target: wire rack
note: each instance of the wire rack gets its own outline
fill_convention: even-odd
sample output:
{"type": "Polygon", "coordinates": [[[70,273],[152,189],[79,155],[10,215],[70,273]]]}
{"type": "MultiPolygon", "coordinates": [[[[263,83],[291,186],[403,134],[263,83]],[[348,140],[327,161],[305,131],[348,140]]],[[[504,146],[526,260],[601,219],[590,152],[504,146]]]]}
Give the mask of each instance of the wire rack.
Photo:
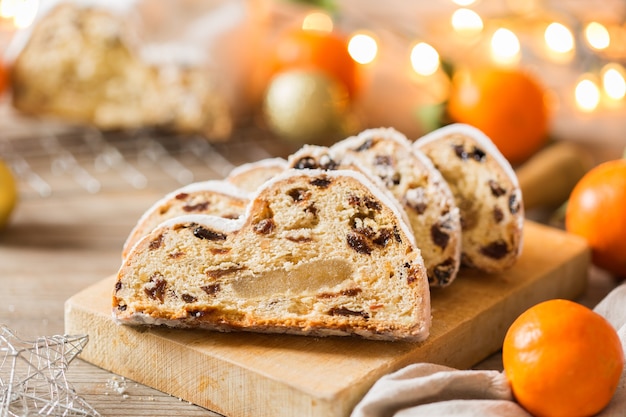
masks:
{"type": "Polygon", "coordinates": [[[223,142],[211,142],[199,135],[180,135],[150,130],[140,130],[129,132],[104,132],[88,127],[51,126],[40,122],[31,122],[14,129],[3,128],[0,137],[0,157],[13,171],[18,181],[22,198],[46,198],[78,193],[122,192],[131,190],[150,189],[161,191],[169,191],[191,182],[223,178],[231,169],[240,164],[276,156],[286,156],[293,150],[287,144],[279,142],[266,131],[251,125],[238,127],[230,138],[223,142]]]}

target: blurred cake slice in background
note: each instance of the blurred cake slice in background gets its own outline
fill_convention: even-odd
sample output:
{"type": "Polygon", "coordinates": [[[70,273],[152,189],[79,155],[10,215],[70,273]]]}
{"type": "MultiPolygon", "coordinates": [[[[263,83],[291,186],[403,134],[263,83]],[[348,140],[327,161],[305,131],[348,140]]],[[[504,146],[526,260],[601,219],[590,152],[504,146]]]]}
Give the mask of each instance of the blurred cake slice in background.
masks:
{"type": "Polygon", "coordinates": [[[184,62],[170,62],[166,65],[157,65],[142,58],[139,33],[141,25],[131,18],[131,13],[121,14],[106,8],[89,7],[68,3],[60,3],[38,20],[15,58],[12,74],[13,106],[22,113],[34,116],[59,119],[75,124],[89,124],[103,130],[131,129],[151,127],[182,133],[198,133],[215,140],[226,138],[231,130],[232,120],[226,100],[220,95],[210,70],[202,65],[190,65],[184,62]]]}

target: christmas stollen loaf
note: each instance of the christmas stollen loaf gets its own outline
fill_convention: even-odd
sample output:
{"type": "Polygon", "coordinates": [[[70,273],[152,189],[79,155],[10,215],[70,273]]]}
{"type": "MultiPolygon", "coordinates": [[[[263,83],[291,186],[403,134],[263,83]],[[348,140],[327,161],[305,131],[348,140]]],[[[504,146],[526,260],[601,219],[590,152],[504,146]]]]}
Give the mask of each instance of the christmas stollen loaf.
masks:
{"type": "Polygon", "coordinates": [[[431,320],[429,287],[423,260],[410,230],[393,202],[362,174],[352,170],[297,170],[289,169],[266,182],[252,198],[243,217],[235,220],[203,215],[180,216],[165,222],[137,243],[124,261],[118,273],[113,296],[113,317],[119,323],[201,328],[225,331],[237,330],[322,336],[341,335],[357,335],[368,339],[421,341],[428,337],[431,320]]]}
{"type": "Polygon", "coordinates": [[[505,159],[490,139],[481,131],[471,126],[463,124],[452,124],[436,130],[416,140],[412,145],[429,157],[448,183],[454,195],[461,214],[462,234],[462,262],[464,266],[476,268],[490,273],[504,271],[513,265],[519,257],[522,245],[524,211],[521,191],[517,177],[509,162],[505,159]]]}
{"type": "Polygon", "coordinates": [[[331,170],[336,169],[357,168],[376,178],[383,188],[387,188],[401,206],[406,215],[425,262],[430,285],[434,287],[444,287],[450,284],[457,275],[460,263],[461,251],[461,230],[459,210],[448,184],[429,159],[421,152],[413,148],[411,143],[404,135],[392,128],[378,128],[366,130],[357,135],[338,142],[329,148],[307,145],[287,158],[290,166],[298,169],[317,168],[331,170]]]}
{"type": "Polygon", "coordinates": [[[142,215],[125,241],[122,252],[122,258],[126,257],[133,245],[157,226],[166,220],[185,214],[207,214],[227,218],[235,219],[243,215],[249,201],[249,194],[228,182],[220,180],[208,180],[187,185],[169,193],[155,203],[142,215]]]}

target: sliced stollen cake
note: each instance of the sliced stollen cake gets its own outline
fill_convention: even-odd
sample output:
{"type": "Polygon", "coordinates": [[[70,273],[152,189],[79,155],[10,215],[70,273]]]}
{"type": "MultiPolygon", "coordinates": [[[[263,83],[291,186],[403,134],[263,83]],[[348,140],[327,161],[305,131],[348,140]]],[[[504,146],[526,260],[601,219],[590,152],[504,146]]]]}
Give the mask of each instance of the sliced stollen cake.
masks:
{"type": "Polygon", "coordinates": [[[230,173],[226,176],[225,180],[233,184],[243,190],[250,192],[254,192],[265,182],[283,171],[287,168],[287,160],[283,158],[278,157],[274,158],[268,158],[240,165],[232,169],[230,173]]]}
{"type": "Polygon", "coordinates": [[[461,234],[460,215],[453,196],[445,180],[429,159],[419,151],[413,149],[410,141],[399,132],[391,128],[367,129],[357,135],[338,142],[329,148],[306,146],[288,158],[289,166],[301,169],[312,168],[331,169],[359,168],[377,179],[377,183],[388,190],[403,208],[423,257],[427,270],[430,285],[434,287],[445,287],[455,279],[460,265],[461,234]]]}
{"type": "Polygon", "coordinates": [[[461,212],[462,234],[462,263],[469,267],[474,267],[487,272],[500,272],[512,266],[518,258],[521,250],[524,215],[522,196],[517,177],[509,162],[505,159],[490,139],[481,131],[471,126],[463,124],[452,124],[434,131],[415,141],[413,146],[422,151],[430,158],[449,184],[461,212]]]}
{"type": "Polygon", "coordinates": [[[169,193],[155,203],[143,214],[134,227],[123,246],[122,257],[126,257],[133,245],[141,238],[165,220],[185,214],[209,214],[227,218],[237,218],[244,214],[249,201],[249,194],[229,183],[221,180],[210,180],[195,183],[182,187],[169,193]]]}
{"type": "Polygon", "coordinates": [[[120,323],[202,328],[224,331],[238,330],[323,336],[338,335],[357,335],[369,339],[422,341],[428,336],[431,320],[429,288],[424,264],[409,227],[402,220],[392,201],[358,171],[288,170],[262,185],[250,203],[244,217],[235,220],[199,215],[183,216],[168,220],[135,245],[119,270],[113,296],[113,317],[120,323]]]}
{"type": "Polygon", "coordinates": [[[369,168],[364,165],[357,159],[345,155],[341,157],[330,148],[322,145],[305,145],[299,149],[288,157],[288,169],[314,169],[331,170],[346,169],[358,171],[365,176],[378,188],[380,193],[386,194],[388,199],[394,204],[398,212],[402,217],[403,221],[410,226],[409,218],[399,201],[393,195],[385,185],[380,178],[374,175],[369,168]]]}

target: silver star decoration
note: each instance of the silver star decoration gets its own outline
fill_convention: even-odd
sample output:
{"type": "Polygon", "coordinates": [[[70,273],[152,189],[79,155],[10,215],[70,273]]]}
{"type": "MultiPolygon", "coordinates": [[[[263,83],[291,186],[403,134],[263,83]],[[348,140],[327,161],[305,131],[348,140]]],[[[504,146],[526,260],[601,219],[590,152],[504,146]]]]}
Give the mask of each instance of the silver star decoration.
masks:
{"type": "Polygon", "coordinates": [[[86,416],[97,417],[101,415],[79,396],[67,381],[65,373],[70,363],[82,350],[88,341],[88,335],[41,337],[34,341],[26,341],[19,339],[7,326],[0,326],[0,417],[61,416],[86,416]]]}

